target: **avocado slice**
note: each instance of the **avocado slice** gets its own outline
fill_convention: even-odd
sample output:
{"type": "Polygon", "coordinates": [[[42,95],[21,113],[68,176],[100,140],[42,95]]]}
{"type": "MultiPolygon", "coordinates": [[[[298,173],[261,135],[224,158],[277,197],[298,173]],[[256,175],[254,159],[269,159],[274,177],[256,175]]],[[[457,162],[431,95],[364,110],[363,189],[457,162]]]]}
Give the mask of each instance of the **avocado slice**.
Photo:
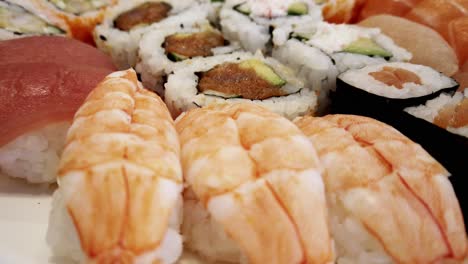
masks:
{"type": "Polygon", "coordinates": [[[234,5],[234,10],[235,10],[245,15],[249,15],[251,12],[250,8],[247,3],[241,3],[243,4],[239,4],[235,6],[234,5]]]}
{"type": "Polygon", "coordinates": [[[167,55],[168,59],[172,61],[177,62],[182,61],[188,59],[188,57],[172,52],[169,52],[167,55]]]}
{"type": "Polygon", "coordinates": [[[306,15],[308,12],[308,5],[304,2],[295,2],[289,6],[287,12],[289,13],[287,14],[293,16],[297,16],[306,15]]]}
{"type": "Polygon", "coordinates": [[[212,3],[222,3],[225,1],[223,0],[211,0],[212,3]]]}
{"type": "Polygon", "coordinates": [[[286,84],[286,81],[283,79],[277,74],[276,74],[272,68],[261,61],[257,59],[251,59],[243,61],[238,65],[242,69],[253,69],[259,77],[260,77],[268,82],[272,85],[277,86],[282,86],[286,84]]]}
{"type": "Polygon", "coordinates": [[[371,56],[378,56],[386,58],[390,58],[394,55],[390,52],[386,50],[377,44],[376,42],[369,38],[359,38],[359,39],[349,44],[343,51],[346,52],[359,54],[371,56]]]}

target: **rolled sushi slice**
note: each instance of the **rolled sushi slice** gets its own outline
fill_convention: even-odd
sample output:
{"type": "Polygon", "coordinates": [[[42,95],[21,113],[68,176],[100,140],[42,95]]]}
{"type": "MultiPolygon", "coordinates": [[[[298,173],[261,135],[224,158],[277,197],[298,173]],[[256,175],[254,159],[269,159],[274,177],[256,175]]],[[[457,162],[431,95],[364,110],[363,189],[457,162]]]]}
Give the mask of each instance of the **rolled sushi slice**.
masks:
{"type": "Polygon", "coordinates": [[[222,103],[251,102],[264,106],[274,112],[291,119],[301,115],[313,114],[317,106],[317,93],[305,86],[303,80],[296,77],[296,73],[276,60],[268,57],[264,57],[259,53],[255,55],[245,52],[236,52],[231,54],[219,55],[213,57],[194,59],[180,65],[168,78],[165,88],[165,101],[173,116],[176,117],[183,112],[193,108],[222,103]]]}
{"type": "Polygon", "coordinates": [[[184,218],[182,229],[186,247],[202,256],[212,263],[250,263],[254,264],[273,263],[333,263],[332,241],[329,234],[325,199],[320,165],[313,146],[293,123],[257,105],[244,103],[240,104],[210,106],[205,108],[191,110],[176,120],[176,126],[181,142],[181,158],[184,170],[184,178],[187,184],[184,193],[184,218]]]}
{"type": "Polygon", "coordinates": [[[5,40],[36,35],[50,35],[65,36],[69,35],[68,31],[68,27],[64,21],[59,19],[50,19],[39,13],[33,7],[28,1],[8,0],[0,0],[0,40],[5,40]]]}
{"type": "Polygon", "coordinates": [[[380,109],[384,112],[390,108],[401,110],[407,107],[414,106],[422,104],[428,100],[432,99],[444,92],[455,92],[458,86],[457,82],[451,78],[444,75],[427,66],[405,63],[393,62],[367,66],[363,68],[355,70],[349,70],[338,76],[336,93],[334,93],[333,107],[337,107],[337,111],[344,113],[350,113],[367,115],[382,114],[375,110],[380,109]]]}
{"type": "Polygon", "coordinates": [[[136,73],[132,70],[111,73],[93,90],[75,115],[73,123],[67,134],[67,144],[60,161],[58,189],[53,196],[53,208],[50,215],[47,239],[55,257],[82,263],[175,263],[182,252],[182,239],[179,233],[182,208],[182,173],[179,157],[180,147],[174,123],[162,100],[153,93],[145,89],[138,83],[136,73]]]}
{"type": "Polygon", "coordinates": [[[35,9],[43,13],[46,17],[53,18],[59,18],[64,20],[69,28],[72,36],[77,39],[92,45],[94,45],[92,34],[94,27],[101,22],[104,17],[104,14],[108,8],[116,4],[119,0],[27,0],[33,2],[35,9]]]}
{"type": "Polygon", "coordinates": [[[221,9],[225,2],[225,0],[197,0],[201,3],[207,4],[211,7],[208,16],[209,20],[217,26],[219,26],[220,14],[221,9]]]}
{"type": "Polygon", "coordinates": [[[206,57],[226,53],[231,53],[241,48],[235,44],[231,45],[223,36],[222,33],[215,28],[211,26],[209,21],[204,19],[199,21],[189,21],[186,23],[181,23],[175,26],[153,29],[145,34],[140,41],[139,50],[139,61],[136,67],[137,72],[141,74],[142,81],[145,87],[155,91],[162,96],[164,96],[164,87],[165,77],[175,69],[176,69],[179,62],[199,57],[206,57]]]}
{"type": "Polygon", "coordinates": [[[220,12],[220,21],[225,37],[231,41],[240,42],[244,49],[253,53],[259,50],[265,53],[269,52],[271,48],[271,31],[276,27],[294,24],[310,24],[322,20],[321,9],[311,0],[272,0],[266,1],[244,0],[234,0],[226,2],[220,12]]]}
{"type": "Polygon", "coordinates": [[[329,111],[330,99],[329,97],[330,91],[335,90],[336,84],[336,79],[339,73],[334,60],[327,54],[322,51],[318,48],[308,45],[297,39],[291,39],[281,46],[273,48],[272,56],[290,67],[296,71],[299,77],[305,80],[308,87],[309,87],[318,93],[318,104],[319,106],[317,112],[321,115],[329,111]]]}
{"type": "Polygon", "coordinates": [[[119,69],[127,69],[136,65],[138,56],[138,46],[142,36],[153,28],[165,28],[186,23],[192,23],[189,21],[199,21],[205,19],[208,15],[210,7],[206,5],[197,5],[195,0],[182,1],[170,0],[137,0],[133,1],[122,1],[107,12],[103,22],[94,29],[93,37],[97,47],[110,55],[119,69]],[[187,10],[190,7],[194,8],[187,10]]]}
{"type": "MultiPolygon", "coordinates": [[[[466,192],[465,187],[468,183],[466,176],[466,157],[465,153],[468,153],[468,88],[463,92],[457,92],[453,95],[447,94],[442,94],[438,97],[428,101],[424,104],[419,106],[406,108],[404,113],[402,113],[395,124],[400,130],[419,143],[429,152],[441,162],[452,174],[451,180],[456,192],[459,196],[461,205],[464,212],[468,214],[468,200],[463,199],[466,192]]],[[[468,219],[465,219],[465,225],[466,223],[468,219]]]]}
{"type": "Polygon", "coordinates": [[[419,118],[421,118],[451,132],[468,138],[468,89],[466,89],[462,92],[457,92],[453,95],[443,93],[438,97],[428,101],[423,105],[405,108],[405,111],[419,118]]]}
{"type": "Polygon", "coordinates": [[[304,132],[315,145],[324,169],[324,179],[332,233],[336,247],[337,263],[364,263],[368,264],[397,263],[463,263],[467,253],[467,238],[461,210],[452,186],[449,181],[449,172],[421,147],[390,126],[370,118],[348,115],[329,115],[321,118],[307,117],[296,120],[295,124],[304,132]]]}
{"type": "Polygon", "coordinates": [[[282,53],[286,52],[290,53],[294,52],[286,44],[290,41],[299,40],[304,46],[301,50],[307,51],[307,47],[314,47],[319,49],[333,58],[340,73],[350,69],[357,69],[368,65],[384,63],[388,61],[393,62],[402,62],[409,61],[412,57],[411,53],[395,44],[392,39],[385,35],[377,28],[367,28],[354,25],[340,24],[331,24],[324,22],[309,24],[298,24],[279,27],[273,31],[273,43],[282,53]],[[285,49],[285,51],[280,50],[285,49]]]}

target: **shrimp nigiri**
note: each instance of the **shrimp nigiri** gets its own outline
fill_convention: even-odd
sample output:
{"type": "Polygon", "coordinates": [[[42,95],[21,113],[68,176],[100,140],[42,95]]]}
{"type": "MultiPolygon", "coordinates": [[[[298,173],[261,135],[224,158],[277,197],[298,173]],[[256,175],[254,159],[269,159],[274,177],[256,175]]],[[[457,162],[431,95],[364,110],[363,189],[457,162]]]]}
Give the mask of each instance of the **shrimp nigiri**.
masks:
{"type": "Polygon", "coordinates": [[[395,129],[378,121],[365,117],[346,115],[330,115],[322,118],[306,117],[295,121],[296,125],[314,142],[324,169],[324,178],[332,232],[336,247],[337,263],[364,263],[369,264],[380,263],[461,263],[467,256],[467,239],[460,207],[448,178],[449,173],[420,146],[411,141],[395,129]]]}
{"type": "Polygon", "coordinates": [[[178,232],[181,209],[182,173],[179,160],[179,142],[175,128],[169,112],[160,98],[141,87],[133,70],[111,73],[93,90],[75,115],[71,128],[68,130],[66,147],[61,158],[58,178],[59,188],[55,193],[47,237],[48,242],[52,248],[55,256],[70,258],[75,261],[90,263],[175,263],[182,251],[182,239],[178,232]]]}
{"type": "Polygon", "coordinates": [[[234,263],[268,264],[329,263],[333,261],[332,244],[328,229],[326,206],[320,165],[313,146],[292,122],[259,106],[244,103],[228,105],[214,105],[204,108],[191,110],[176,120],[176,126],[181,142],[181,159],[187,188],[184,193],[184,219],[182,228],[187,248],[210,260],[234,263]]]}

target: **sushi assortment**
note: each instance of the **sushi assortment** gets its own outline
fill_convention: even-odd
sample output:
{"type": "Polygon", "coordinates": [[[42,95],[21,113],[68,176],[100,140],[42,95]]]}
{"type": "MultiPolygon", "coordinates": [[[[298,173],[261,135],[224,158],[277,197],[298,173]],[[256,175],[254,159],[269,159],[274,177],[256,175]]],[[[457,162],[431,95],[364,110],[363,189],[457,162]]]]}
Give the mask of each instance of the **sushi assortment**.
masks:
{"type": "Polygon", "coordinates": [[[412,263],[466,263],[468,259],[467,219],[468,205],[463,197],[466,184],[466,154],[468,150],[468,64],[465,53],[467,31],[464,0],[377,1],[351,0],[324,1],[312,0],[227,0],[223,1],[201,0],[180,1],[168,0],[0,0],[0,172],[6,176],[23,179],[30,184],[55,184],[46,240],[57,263],[175,263],[179,264],[274,263],[282,264],[303,263],[369,264],[412,263]],[[427,18],[420,15],[439,4],[440,13],[427,18]]]}
{"type": "Polygon", "coordinates": [[[155,94],[143,88],[134,70],[112,72],[94,89],[76,112],[66,138],[67,143],[60,160],[58,175],[58,189],[54,194],[47,239],[56,257],[81,263],[186,263],[196,256],[198,263],[431,263],[462,263],[467,259],[468,242],[461,209],[449,180],[450,173],[421,147],[392,127],[371,118],[352,115],[329,115],[322,117],[300,117],[293,122],[256,104],[243,102],[218,104],[190,110],[182,114],[174,121],[162,100],[155,94]],[[182,252],[183,248],[192,252],[189,260],[182,252]]]}

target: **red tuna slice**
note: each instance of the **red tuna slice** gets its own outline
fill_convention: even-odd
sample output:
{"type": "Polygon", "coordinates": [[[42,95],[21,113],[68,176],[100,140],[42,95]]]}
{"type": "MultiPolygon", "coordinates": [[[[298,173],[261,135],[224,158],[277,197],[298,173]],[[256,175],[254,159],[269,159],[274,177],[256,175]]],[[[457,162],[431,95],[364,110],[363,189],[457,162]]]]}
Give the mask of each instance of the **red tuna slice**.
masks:
{"type": "Polygon", "coordinates": [[[114,71],[116,69],[111,60],[108,56],[99,50],[91,46],[76,40],[68,38],[55,36],[34,36],[4,41],[0,42],[0,64],[39,62],[49,62],[68,65],[85,65],[91,67],[106,68],[114,71]]]}
{"type": "Polygon", "coordinates": [[[71,120],[74,114],[91,90],[107,75],[113,71],[108,69],[91,67],[80,65],[64,65],[47,62],[35,62],[33,63],[17,63],[4,65],[0,64],[0,109],[0,147],[22,134],[41,127],[50,123],[71,120]]]}

